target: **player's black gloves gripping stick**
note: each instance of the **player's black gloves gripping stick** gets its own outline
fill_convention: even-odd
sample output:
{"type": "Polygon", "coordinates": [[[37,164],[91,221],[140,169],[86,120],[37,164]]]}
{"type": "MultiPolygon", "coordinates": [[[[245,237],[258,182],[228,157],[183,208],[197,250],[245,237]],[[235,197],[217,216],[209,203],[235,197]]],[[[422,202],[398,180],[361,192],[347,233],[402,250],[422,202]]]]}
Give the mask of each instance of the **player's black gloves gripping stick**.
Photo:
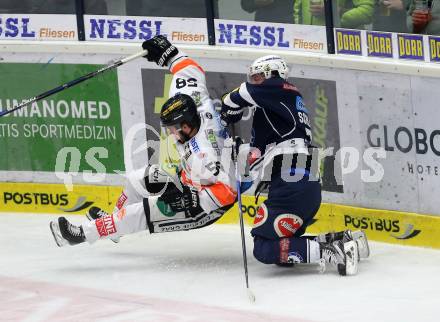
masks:
{"type": "Polygon", "coordinates": [[[147,50],[148,54],[144,57],[148,59],[148,61],[153,61],[157,63],[160,67],[166,66],[171,58],[178,54],[178,49],[173,45],[162,35],[159,35],[143,42],[142,48],[147,50]]]}
{"type": "Polygon", "coordinates": [[[189,210],[195,209],[199,207],[199,199],[197,191],[195,188],[191,188],[187,186],[183,185],[183,192],[178,189],[174,184],[169,184],[166,190],[158,199],[163,201],[170,206],[173,211],[178,212],[189,210]]]}

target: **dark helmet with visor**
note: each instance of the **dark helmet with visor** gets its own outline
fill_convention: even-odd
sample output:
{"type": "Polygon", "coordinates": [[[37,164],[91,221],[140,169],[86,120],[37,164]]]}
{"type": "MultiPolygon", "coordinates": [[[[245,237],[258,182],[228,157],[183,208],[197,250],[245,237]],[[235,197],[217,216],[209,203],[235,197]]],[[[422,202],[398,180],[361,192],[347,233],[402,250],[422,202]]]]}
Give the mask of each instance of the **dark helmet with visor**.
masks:
{"type": "Polygon", "coordinates": [[[180,133],[180,136],[183,141],[187,141],[189,138],[188,136],[181,132],[181,127],[183,123],[188,125],[193,128],[200,128],[200,117],[197,111],[197,107],[193,99],[188,95],[179,93],[172,97],[167,100],[162,107],[160,114],[161,125],[172,132],[175,133],[175,132],[180,133]]]}

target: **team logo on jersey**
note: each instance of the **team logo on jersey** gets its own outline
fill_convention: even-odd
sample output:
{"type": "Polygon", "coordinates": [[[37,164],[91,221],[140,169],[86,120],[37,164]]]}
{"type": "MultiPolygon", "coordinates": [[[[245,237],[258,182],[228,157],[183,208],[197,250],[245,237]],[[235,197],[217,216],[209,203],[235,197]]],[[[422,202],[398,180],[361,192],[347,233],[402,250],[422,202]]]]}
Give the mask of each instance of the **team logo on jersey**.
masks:
{"type": "Polygon", "coordinates": [[[184,154],[182,162],[183,161],[188,160],[189,158],[192,154],[191,147],[190,149],[189,142],[186,142],[184,146],[184,154]]]}
{"type": "Polygon", "coordinates": [[[191,96],[195,103],[198,108],[199,105],[200,107],[202,103],[201,100],[201,92],[197,91],[193,91],[190,96],[191,96]]]}
{"type": "Polygon", "coordinates": [[[205,115],[207,119],[212,119],[213,117],[211,113],[207,112],[206,111],[205,115]]]}
{"type": "Polygon", "coordinates": [[[302,225],[303,224],[303,220],[298,216],[293,214],[281,214],[275,219],[274,224],[275,231],[276,231],[279,237],[292,237],[296,232],[302,225]]]}
{"type": "Polygon", "coordinates": [[[264,203],[258,208],[256,215],[255,214],[254,224],[253,228],[256,228],[264,224],[266,221],[268,217],[268,212],[267,208],[264,203]]]}
{"type": "Polygon", "coordinates": [[[190,150],[184,154],[184,159],[187,160],[189,159],[192,154],[191,150],[190,150]]]}
{"type": "Polygon", "coordinates": [[[218,145],[216,136],[215,135],[213,130],[212,129],[208,129],[204,131],[207,139],[211,144],[213,148],[217,155],[218,156],[220,156],[221,153],[218,145]]]}
{"type": "Polygon", "coordinates": [[[293,264],[302,263],[304,262],[304,260],[301,255],[297,252],[289,252],[288,254],[288,258],[287,262],[290,263],[295,263],[293,264]]]}
{"type": "Polygon", "coordinates": [[[303,100],[301,96],[297,96],[296,99],[296,109],[299,111],[306,112],[304,113],[309,113],[309,112],[305,106],[303,102],[303,100]]]}
{"type": "Polygon", "coordinates": [[[201,152],[200,151],[200,149],[197,142],[195,138],[194,137],[190,140],[190,144],[194,152],[195,153],[201,152]]]}
{"type": "Polygon", "coordinates": [[[217,143],[217,141],[213,130],[212,129],[209,129],[205,130],[205,133],[208,140],[211,144],[216,143],[217,143]]]}

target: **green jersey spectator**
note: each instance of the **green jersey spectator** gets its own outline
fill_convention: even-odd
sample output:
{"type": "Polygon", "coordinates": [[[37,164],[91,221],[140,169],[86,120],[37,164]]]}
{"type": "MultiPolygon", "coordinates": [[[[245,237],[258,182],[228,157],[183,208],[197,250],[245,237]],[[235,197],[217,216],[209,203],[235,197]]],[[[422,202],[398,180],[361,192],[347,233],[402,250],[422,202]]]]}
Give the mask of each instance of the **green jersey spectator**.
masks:
{"type": "MultiPolygon", "coordinates": [[[[375,0],[337,0],[333,5],[337,4],[333,11],[337,13],[334,19],[336,27],[355,29],[363,29],[365,24],[370,24],[372,21],[374,10],[375,0]]],[[[298,24],[315,25],[325,25],[324,0],[296,0],[294,6],[294,22],[298,24]]]]}

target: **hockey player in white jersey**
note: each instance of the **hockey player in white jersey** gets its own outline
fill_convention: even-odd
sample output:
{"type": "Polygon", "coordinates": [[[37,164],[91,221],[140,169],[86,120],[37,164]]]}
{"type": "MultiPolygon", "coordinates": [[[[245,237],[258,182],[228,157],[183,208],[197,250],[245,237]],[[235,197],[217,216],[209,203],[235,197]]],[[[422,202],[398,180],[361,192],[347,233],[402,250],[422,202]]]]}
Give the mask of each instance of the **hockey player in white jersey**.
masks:
{"type": "Polygon", "coordinates": [[[78,226],[72,224],[62,217],[50,223],[50,228],[58,246],[79,244],[86,241],[92,243],[100,239],[109,238],[116,239],[120,236],[148,229],[150,233],[167,232],[200,228],[211,224],[220,218],[234,203],[236,199],[234,184],[233,169],[228,169],[232,165],[231,156],[231,149],[224,147],[226,133],[215,110],[207,90],[203,69],[193,60],[187,57],[184,52],[180,51],[163,36],[157,36],[144,42],[142,47],[148,51],[147,60],[156,62],[160,66],[168,66],[173,76],[169,98],[162,107],[160,114],[162,128],[173,139],[180,157],[180,164],[176,176],[171,179],[159,165],[150,166],[144,171],[138,171],[135,176],[149,196],[145,198],[145,191],[141,191],[129,181],[116,205],[116,210],[111,214],[106,214],[97,208],[88,215],[94,220],[85,222],[78,226]]]}

